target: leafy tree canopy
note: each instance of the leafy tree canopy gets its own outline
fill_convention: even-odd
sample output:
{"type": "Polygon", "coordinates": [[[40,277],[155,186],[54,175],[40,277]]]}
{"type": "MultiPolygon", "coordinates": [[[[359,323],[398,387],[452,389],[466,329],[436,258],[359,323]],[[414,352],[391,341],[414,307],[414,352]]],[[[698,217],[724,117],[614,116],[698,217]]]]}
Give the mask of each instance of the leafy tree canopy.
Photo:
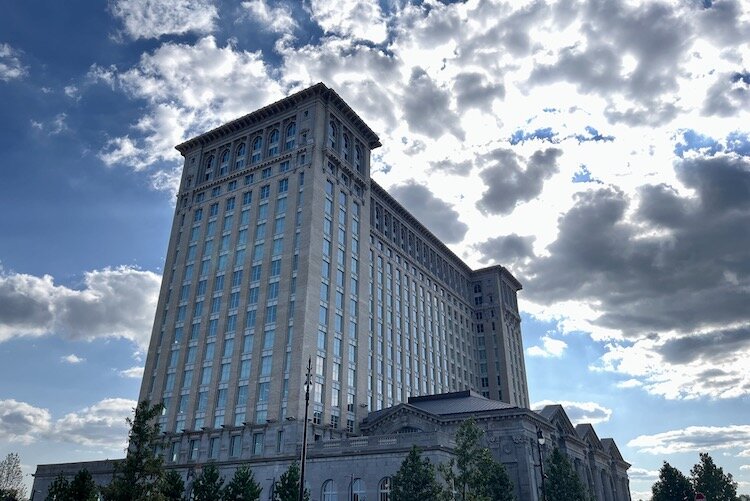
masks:
{"type": "Polygon", "coordinates": [[[90,473],[84,468],[77,473],[69,485],[70,500],[78,501],[97,501],[99,490],[90,473]]]}
{"type": "Polygon", "coordinates": [[[242,467],[235,471],[234,475],[228,485],[223,490],[223,501],[259,501],[262,489],[258,482],[254,478],[253,473],[246,467],[242,467]]]}
{"type": "Polygon", "coordinates": [[[391,496],[393,501],[432,501],[440,496],[441,490],[436,478],[434,467],[427,458],[422,459],[418,448],[414,446],[402,463],[400,468],[393,478],[391,496]]]}
{"type": "MultiPolygon", "coordinates": [[[[279,480],[276,484],[274,492],[274,501],[298,501],[299,492],[300,472],[299,464],[295,461],[290,464],[290,465],[286,472],[282,474],[279,480]]],[[[305,489],[304,494],[304,501],[310,501],[310,494],[309,489],[305,489]]]]}
{"type": "Polygon", "coordinates": [[[192,500],[197,501],[216,501],[221,499],[223,490],[222,487],[224,480],[220,477],[218,469],[214,465],[210,464],[203,468],[201,472],[196,478],[193,484],[192,493],[192,500]]]}
{"type": "Polygon", "coordinates": [[[699,453],[700,461],[691,470],[694,491],[703,493],[708,500],[737,501],[737,484],[733,479],[732,474],[724,474],[723,469],[716,466],[711,456],[707,453],[699,453]]]}
{"type": "Polygon", "coordinates": [[[587,492],[577,473],[576,473],[567,457],[557,448],[554,448],[552,454],[546,462],[545,467],[546,480],[544,486],[547,501],[583,501],[587,499],[587,492]]]}
{"type": "Polygon", "coordinates": [[[182,501],[184,498],[185,485],[181,475],[175,470],[168,470],[162,477],[159,489],[162,496],[165,501],[182,501]]]}
{"type": "Polygon", "coordinates": [[[678,470],[665,461],[659,472],[659,477],[652,487],[652,501],[671,501],[676,500],[680,501],[684,499],[694,500],[694,492],[690,480],[678,470]]]}

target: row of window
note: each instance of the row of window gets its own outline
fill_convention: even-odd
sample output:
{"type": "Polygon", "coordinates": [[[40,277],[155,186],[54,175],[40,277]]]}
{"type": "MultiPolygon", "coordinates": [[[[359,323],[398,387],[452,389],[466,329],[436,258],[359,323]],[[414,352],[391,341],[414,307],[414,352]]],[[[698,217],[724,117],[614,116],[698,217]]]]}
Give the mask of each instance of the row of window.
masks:
{"type": "MultiPolygon", "coordinates": [[[[331,478],[325,481],[321,489],[321,497],[322,501],[338,501],[340,494],[343,499],[354,501],[365,501],[367,492],[364,481],[360,478],[354,478],[348,486],[348,492],[343,492],[339,493],[336,483],[331,478]]],[[[385,477],[378,483],[378,501],[390,501],[391,497],[392,481],[391,477],[385,477]]]]}
{"type": "MultiPolygon", "coordinates": [[[[219,155],[209,154],[204,163],[203,172],[201,179],[205,182],[221,177],[231,172],[242,170],[246,165],[249,153],[249,164],[257,164],[264,158],[270,158],[278,155],[282,150],[282,140],[279,128],[274,128],[265,137],[266,145],[264,149],[264,135],[256,135],[253,139],[248,153],[245,141],[235,147],[233,156],[229,147],[225,147],[219,155]]],[[[292,122],[286,126],[283,139],[283,151],[293,150],[296,146],[296,134],[297,130],[296,123],[292,122]]]]}

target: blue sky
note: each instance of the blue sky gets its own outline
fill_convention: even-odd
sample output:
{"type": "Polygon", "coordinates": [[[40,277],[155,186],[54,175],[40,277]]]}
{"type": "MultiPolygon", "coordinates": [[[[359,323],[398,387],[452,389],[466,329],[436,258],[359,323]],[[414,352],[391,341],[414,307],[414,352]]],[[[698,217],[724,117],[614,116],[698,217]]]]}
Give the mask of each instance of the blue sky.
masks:
{"type": "Polygon", "coordinates": [[[572,0],[513,2],[310,0],[299,2],[192,0],[112,0],[96,4],[79,0],[63,3],[11,2],[0,19],[0,170],[0,406],[0,455],[20,451],[26,473],[38,464],[122,456],[126,417],[135,403],[167,245],[179,159],[174,144],[321,80],[335,89],[381,137],[383,145],[373,156],[373,176],[472,266],[503,263],[522,281],[523,330],[532,403],[564,402],[572,419],[593,421],[600,436],[612,436],[631,464],[631,490],[645,498],[664,459],[687,472],[705,449],[740,482],[740,492],[750,492],[750,423],[748,419],[750,332],[750,12],[746,2],[572,0]]]}

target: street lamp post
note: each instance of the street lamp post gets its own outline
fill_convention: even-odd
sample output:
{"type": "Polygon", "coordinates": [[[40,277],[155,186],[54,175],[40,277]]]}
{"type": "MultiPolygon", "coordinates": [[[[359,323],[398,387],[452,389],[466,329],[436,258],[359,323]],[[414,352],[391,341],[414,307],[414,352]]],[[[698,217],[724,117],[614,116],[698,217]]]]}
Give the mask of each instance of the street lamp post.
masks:
{"type": "Polygon", "coordinates": [[[305,385],[305,413],[303,425],[303,441],[301,455],[300,477],[298,501],[304,501],[304,482],[306,461],[307,445],[307,434],[308,422],[309,402],[311,371],[312,370],[311,363],[311,357],[309,357],[305,385]]]}
{"type": "Polygon", "coordinates": [[[543,459],[541,449],[545,442],[545,439],[541,430],[537,426],[537,446],[538,450],[540,471],[541,481],[542,501],[546,501],[545,480],[545,475],[544,470],[543,459]]]}

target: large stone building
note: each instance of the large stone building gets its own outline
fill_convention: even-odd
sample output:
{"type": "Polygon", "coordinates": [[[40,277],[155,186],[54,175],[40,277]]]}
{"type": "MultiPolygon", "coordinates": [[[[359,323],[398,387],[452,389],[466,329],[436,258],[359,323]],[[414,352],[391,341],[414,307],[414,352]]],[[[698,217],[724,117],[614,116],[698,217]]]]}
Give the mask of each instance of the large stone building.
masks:
{"type": "MultiPolygon", "coordinates": [[[[367,465],[376,457],[384,462],[379,471],[394,472],[402,460],[405,443],[418,442],[436,459],[449,457],[455,416],[465,416],[472,406],[449,418],[429,402],[455,401],[456,392],[475,391],[461,401],[475,403],[507,425],[511,418],[523,446],[527,433],[535,441],[537,424],[552,434],[548,418],[530,411],[516,293],[522,285],[501,265],[473,271],[370,177],[370,152],[381,145],[377,136],[333,90],[318,84],[176,146],[185,160],[140,398],[165,404],[161,425],[167,436],[166,459],[171,466],[183,468],[215,460],[228,468],[248,460],[268,468],[269,479],[278,476],[301,444],[307,360],[312,359],[311,434],[313,463],[338,460],[340,453],[354,457],[346,466],[367,465]],[[397,416],[413,417],[439,426],[413,425],[420,433],[407,436],[386,426],[397,416]],[[449,398],[420,399],[435,394],[454,394],[449,398]]],[[[518,457],[518,492],[525,497],[536,484],[532,457],[526,446],[511,448],[518,457]]],[[[610,491],[598,465],[591,486],[602,484],[602,493],[610,491]]],[[[381,480],[368,478],[364,484],[372,497],[381,480]]],[[[565,429],[574,444],[578,444],[577,434],[565,429]]],[[[315,474],[311,467],[313,493],[317,490],[315,474]]]]}

